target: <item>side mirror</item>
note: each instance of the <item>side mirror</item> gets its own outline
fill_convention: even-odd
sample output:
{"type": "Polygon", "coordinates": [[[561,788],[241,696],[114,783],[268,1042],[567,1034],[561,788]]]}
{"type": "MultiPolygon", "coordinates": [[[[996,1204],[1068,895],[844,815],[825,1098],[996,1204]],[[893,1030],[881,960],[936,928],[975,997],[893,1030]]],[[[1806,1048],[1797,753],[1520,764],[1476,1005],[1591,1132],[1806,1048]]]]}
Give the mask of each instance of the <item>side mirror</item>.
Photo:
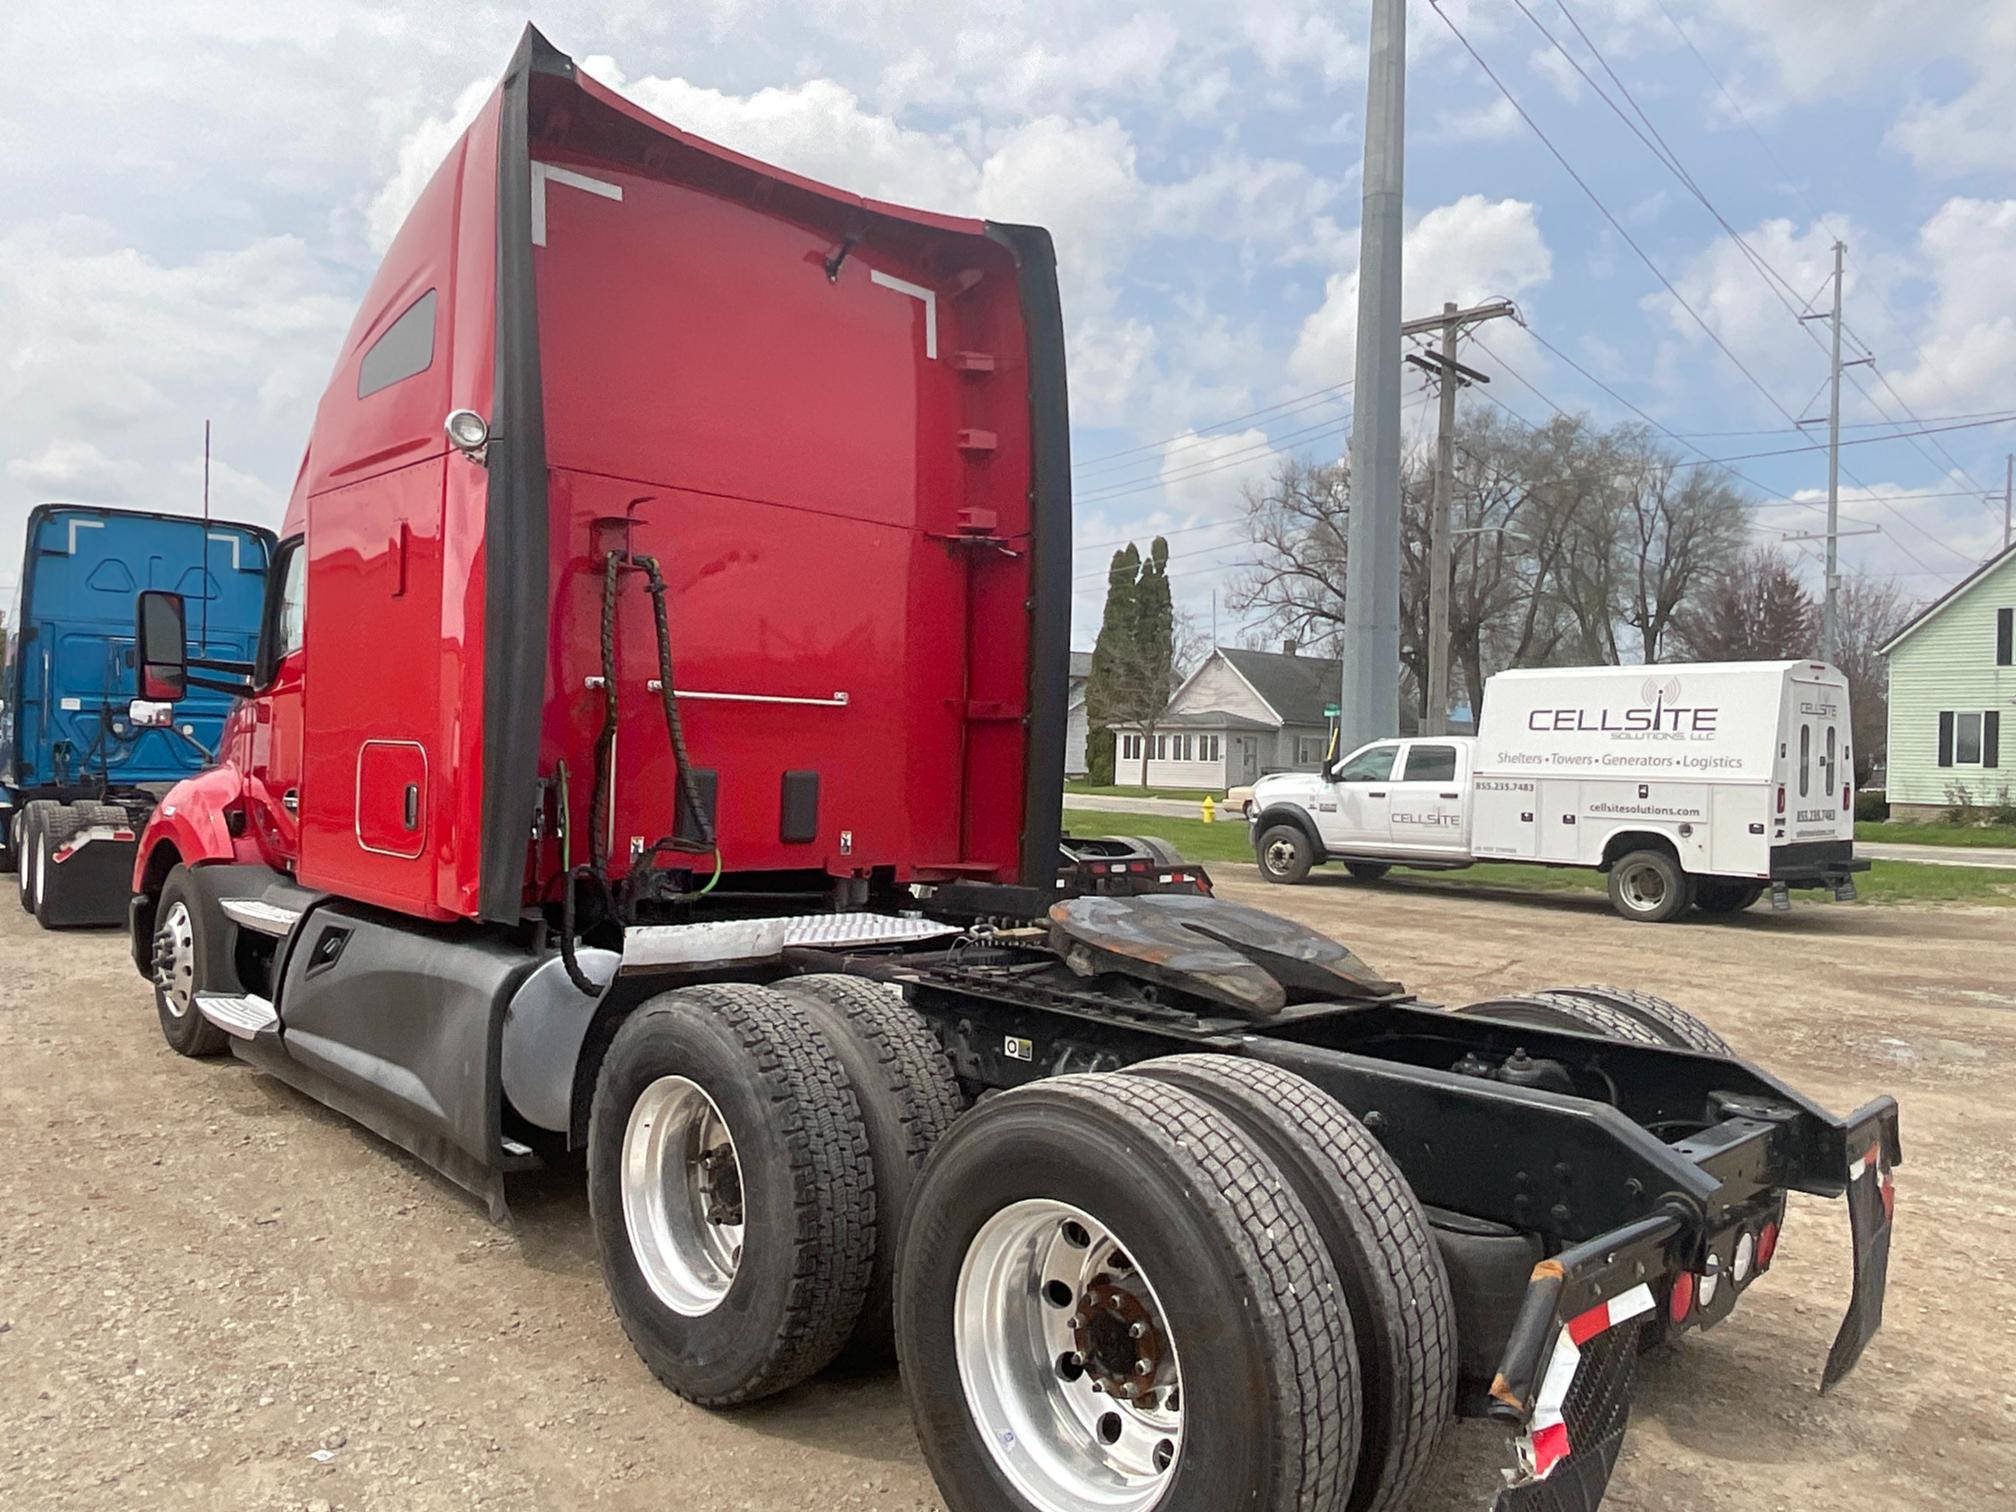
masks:
{"type": "Polygon", "coordinates": [[[137,600],[136,633],[140,696],[146,700],[171,702],[186,695],[188,660],[185,602],[181,594],[159,590],[142,591],[137,600]]]}

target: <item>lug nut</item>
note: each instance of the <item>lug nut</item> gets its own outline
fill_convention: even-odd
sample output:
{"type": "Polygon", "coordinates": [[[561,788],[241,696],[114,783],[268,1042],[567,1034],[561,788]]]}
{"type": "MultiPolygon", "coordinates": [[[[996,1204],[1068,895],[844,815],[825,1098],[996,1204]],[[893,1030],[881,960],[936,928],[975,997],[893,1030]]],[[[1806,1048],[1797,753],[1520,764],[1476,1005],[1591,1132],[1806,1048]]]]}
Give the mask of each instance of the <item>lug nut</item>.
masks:
{"type": "Polygon", "coordinates": [[[1084,1329],[1087,1321],[1083,1315],[1074,1313],[1068,1321],[1068,1327],[1075,1332],[1084,1329]]]}
{"type": "Polygon", "coordinates": [[[1134,1367],[1135,1374],[1145,1377],[1153,1373],[1154,1368],[1151,1362],[1144,1358],[1136,1360],[1134,1367]]]}
{"type": "Polygon", "coordinates": [[[1122,1395],[1130,1399],[1135,1398],[1139,1393],[1139,1387],[1131,1381],[1123,1384],[1120,1390],[1122,1395]]]}
{"type": "Polygon", "coordinates": [[[1145,1336],[1149,1329],[1145,1322],[1138,1321],[1129,1326],[1129,1337],[1137,1340],[1145,1336]]]}

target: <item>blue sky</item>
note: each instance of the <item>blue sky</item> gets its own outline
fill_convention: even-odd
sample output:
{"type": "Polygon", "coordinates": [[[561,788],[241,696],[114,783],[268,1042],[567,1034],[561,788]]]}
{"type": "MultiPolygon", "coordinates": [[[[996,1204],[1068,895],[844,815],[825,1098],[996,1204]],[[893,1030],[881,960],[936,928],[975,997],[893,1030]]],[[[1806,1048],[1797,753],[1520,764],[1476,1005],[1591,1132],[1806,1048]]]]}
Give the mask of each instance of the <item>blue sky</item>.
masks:
{"type": "MultiPolygon", "coordinates": [[[[1878,363],[1857,376],[1890,415],[1972,427],[1844,451],[1849,517],[1883,529],[1844,543],[1844,562],[1936,594],[2000,542],[2003,465],[2016,425],[1971,425],[2016,401],[2016,6],[1953,0],[1525,0],[1446,0],[1445,12],[1730,353],[1721,353],[1471,61],[1432,6],[1410,5],[1407,307],[1414,314],[1496,293],[1517,299],[1532,330],[1496,323],[1466,359],[1499,375],[1490,396],[1535,421],[1555,403],[1612,420],[1628,414],[1575,364],[1714,457],[1812,445],[1786,418],[1824,415],[1825,358],[1733,239],[1577,73],[1569,55],[1647,127],[1800,304],[1821,290],[1836,233],[1848,242],[1847,318],[1878,363]]],[[[1094,633],[1107,542],[1170,528],[1180,599],[1200,621],[1240,559],[1238,494],[1284,451],[1335,457],[1348,430],[1364,77],[1364,4],[1027,5],[605,2],[545,4],[529,17],[598,74],[681,126],[852,189],[927,206],[1049,224],[1063,260],[1079,472],[1079,644],[1094,633]]],[[[203,418],[217,424],[212,503],[219,511],[276,521],[338,340],[399,214],[506,61],[527,12],[502,7],[323,0],[310,8],[159,0],[16,0],[0,14],[0,54],[14,63],[0,112],[0,529],[13,540],[28,506],[47,497],[195,509],[203,418]]],[[[1819,525],[1825,455],[1806,452],[1739,463],[1758,486],[1760,540],[1819,525]]],[[[1852,385],[1843,418],[1858,426],[1884,416],[1852,385]]]]}

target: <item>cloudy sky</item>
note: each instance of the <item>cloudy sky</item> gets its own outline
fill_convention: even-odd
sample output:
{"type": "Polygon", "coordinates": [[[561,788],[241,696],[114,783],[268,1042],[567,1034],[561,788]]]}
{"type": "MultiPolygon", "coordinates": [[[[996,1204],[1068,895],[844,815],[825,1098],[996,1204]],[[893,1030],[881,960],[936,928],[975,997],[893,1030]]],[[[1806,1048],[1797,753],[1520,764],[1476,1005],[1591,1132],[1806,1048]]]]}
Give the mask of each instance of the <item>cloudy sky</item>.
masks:
{"type": "MultiPolygon", "coordinates": [[[[215,423],[214,508],[275,523],[342,330],[404,208],[505,64],[527,18],[596,74],[678,125],[850,190],[1051,227],[1063,262],[1077,465],[1081,645],[1096,631],[1101,567],[1115,540],[1169,528],[1182,599],[1200,619],[1239,560],[1237,493],[1284,451],[1334,457],[1348,434],[1364,77],[1364,0],[989,5],[904,0],[551,0],[534,11],[476,3],[9,0],[0,15],[0,435],[0,540],[16,541],[27,507],[49,498],[196,510],[204,417],[215,423]]],[[[1843,546],[1846,562],[1937,593],[2000,543],[2004,457],[2015,439],[2016,381],[2016,5],[1967,0],[1529,0],[1414,0],[1410,17],[1407,308],[1416,314],[1494,294],[1517,299],[1531,331],[1495,323],[1465,358],[1498,375],[1489,398],[1536,422],[1557,405],[1617,420],[1635,405],[1700,455],[1732,458],[1757,488],[1760,539],[1814,528],[1826,462],[1794,420],[1824,414],[1822,331],[1795,318],[1826,282],[1835,237],[1847,241],[1850,350],[1875,356],[1847,391],[1844,490],[1852,518],[1882,527],[1843,546]]],[[[0,551],[0,588],[19,571],[13,550],[0,551]]]]}

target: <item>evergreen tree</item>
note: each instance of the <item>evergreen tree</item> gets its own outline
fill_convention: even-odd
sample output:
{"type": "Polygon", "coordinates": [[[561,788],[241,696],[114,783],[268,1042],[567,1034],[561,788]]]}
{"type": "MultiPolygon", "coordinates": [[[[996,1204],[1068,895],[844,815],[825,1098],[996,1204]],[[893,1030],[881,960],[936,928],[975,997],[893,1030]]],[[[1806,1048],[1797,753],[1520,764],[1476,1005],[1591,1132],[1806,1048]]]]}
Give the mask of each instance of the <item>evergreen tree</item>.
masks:
{"type": "Polygon", "coordinates": [[[1109,732],[1122,725],[1141,729],[1145,737],[1141,757],[1142,784],[1156,726],[1172,691],[1175,622],[1167,572],[1168,550],[1165,539],[1155,538],[1145,559],[1133,543],[1116,552],[1109,568],[1107,598],[1087,684],[1087,720],[1093,732],[1109,732]]]}

